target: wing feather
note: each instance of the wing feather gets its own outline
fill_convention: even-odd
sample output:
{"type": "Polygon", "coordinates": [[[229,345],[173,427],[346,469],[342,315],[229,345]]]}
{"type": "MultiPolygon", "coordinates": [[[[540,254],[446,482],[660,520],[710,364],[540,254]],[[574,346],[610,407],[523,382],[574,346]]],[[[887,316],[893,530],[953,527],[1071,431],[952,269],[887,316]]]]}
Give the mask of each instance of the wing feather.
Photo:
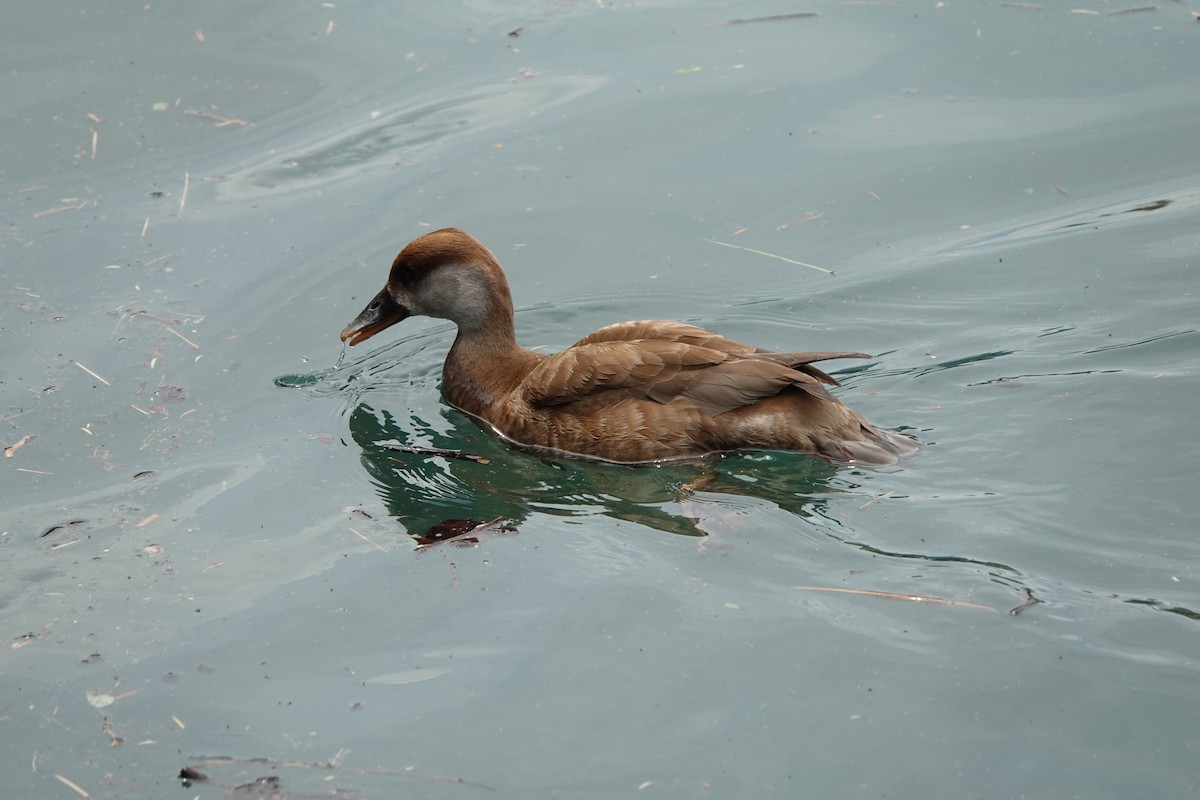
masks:
{"type": "Polygon", "coordinates": [[[525,379],[526,401],[536,407],[558,407],[577,404],[581,412],[630,399],[647,399],[664,405],[683,397],[704,413],[714,416],[730,410],[746,407],[792,387],[820,399],[833,401],[824,386],[841,384],[811,363],[838,358],[870,358],[868,354],[836,352],[782,353],[760,350],[689,324],[657,321],[636,321],[610,325],[595,332],[566,350],[543,359],[525,379]]]}

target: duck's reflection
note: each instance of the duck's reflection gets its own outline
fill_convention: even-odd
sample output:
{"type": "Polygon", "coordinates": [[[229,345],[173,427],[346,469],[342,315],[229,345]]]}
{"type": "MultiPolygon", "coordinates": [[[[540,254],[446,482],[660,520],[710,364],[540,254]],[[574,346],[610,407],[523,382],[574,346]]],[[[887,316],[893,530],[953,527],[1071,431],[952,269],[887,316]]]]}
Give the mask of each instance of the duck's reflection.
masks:
{"type": "Polygon", "coordinates": [[[702,549],[720,550],[737,530],[744,513],[730,495],[762,499],[803,517],[819,512],[832,488],[828,483],[839,469],[817,458],[783,452],[718,455],[695,461],[639,466],[614,465],[527,453],[478,428],[468,417],[443,406],[435,425],[413,416],[402,419],[364,403],[354,408],[349,421],[350,434],[362,449],[362,460],[390,514],[399,519],[410,535],[419,536],[449,519],[492,520],[499,518],[517,526],[534,512],[564,516],[604,515],[675,534],[706,538],[702,549]],[[466,452],[477,458],[469,460],[387,449],[389,444],[466,452]]]}
{"type": "Polygon", "coordinates": [[[549,458],[525,452],[478,428],[468,417],[442,405],[431,422],[410,414],[398,419],[365,403],[352,410],[349,427],[387,510],[418,543],[451,540],[473,542],[511,533],[534,513],[566,517],[602,515],[661,531],[695,538],[701,552],[720,552],[731,547],[754,505],[765,501],[801,517],[821,517],[820,530],[827,536],[872,556],[942,565],[958,563],[998,584],[1026,593],[1026,602],[1013,610],[1019,613],[1034,599],[1026,574],[1006,564],[965,556],[898,551],[837,534],[828,506],[834,494],[856,490],[852,472],[801,454],[774,451],[718,455],[700,461],[641,466],[613,465],[568,458],[549,458]],[[470,453],[481,461],[388,450],[387,444],[470,453]]]}

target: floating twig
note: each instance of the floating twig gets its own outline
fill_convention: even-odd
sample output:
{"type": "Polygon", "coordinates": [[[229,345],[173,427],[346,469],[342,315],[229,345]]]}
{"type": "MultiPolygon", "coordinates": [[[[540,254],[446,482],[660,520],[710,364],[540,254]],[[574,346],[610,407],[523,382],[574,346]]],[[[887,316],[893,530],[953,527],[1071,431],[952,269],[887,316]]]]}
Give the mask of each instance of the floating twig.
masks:
{"type": "Polygon", "coordinates": [[[894,493],[894,489],[885,493],[878,495],[874,497],[870,500],[859,507],[859,510],[865,509],[865,508],[878,501],[886,498],[890,496],[894,493]]]}
{"type": "MultiPolygon", "coordinates": [[[[160,324],[177,324],[181,325],[186,324],[198,324],[202,322],[206,319],[207,315],[193,314],[188,314],[172,317],[164,317],[153,314],[143,309],[139,309],[127,312],[130,318],[143,317],[160,324]]],[[[144,266],[149,266],[152,262],[147,262],[144,266]]]]}
{"type": "Polygon", "coordinates": [[[719,27],[740,25],[766,22],[783,21],[802,18],[812,18],[818,16],[817,12],[798,12],[796,13],[783,14],[741,19],[733,19],[722,22],[709,24],[707,27],[719,27]]]}
{"type": "Polygon", "coordinates": [[[1150,6],[1130,7],[1106,12],[1106,16],[1112,16],[1156,11],[1160,8],[1156,5],[1148,5],[1150,6]]]}
{"type": "Polygon", "coordinates": [[[64,205],[57,207],[40,211],[33,214],[33,219],[38,219],[67,211],[81,209],[87,205],[87,201],[70,202],[64,205]]]}
{"type": "MultiPolygon", "coordinates": [[[[173,251],[147,261],[143,262],[142,266],[149,267],[175,256],[177,252],[173,251]]],[[[140,313],[146,313],[145,311],[140,313]]]]}
{"type": "Polygon", "coordinates": [[[352,528],[348,528],[349,531],[354,534],[364,541],[381,551],[386,553],[388,550],[372,540],[364,534],[352,528]]]}
{"type": "Polygon", "coordinates": [[[73,361],[72,363],[91,376],[102,383],[107,386],[111,386],[110,382],[78,361],[73,361]]]}
{"type": "Polygon", "coordinates": [[[1035,605],[1043,602],[1033,596],[1031,590],[1027,588],[1023,588],[1026,598],[1025,602],[1009,610],[1009,615],[1016,616],[1035,605]]]}
{"type": "Polygon", "coordinates": [[[439,551],[439,553],[447,563],[451,572],[452,580],[452,589],[459,589],[459,583],[456,563],[448,557],[444,551],[439,551]]]}
{"type": "Polygon", "coordinates": [[[808,212],[800,218],[787,222],[777,226],[775,230],[780,231],[815,220],[825,217],[823,213],[808,212]]]}
{"type": "Polygon", "coordinates": [[[74,791],[80,796],[84,798],[89,798],[91,795],[81,787],[69,779],[59,774],[55,774],[54,777],[59,781],[74,791]]]}
{"type": "Polygon", "coordinates": [[[859,589],[832,587],[802,586],[793,586],[794,589],[811,591],[844,593],[878,597],[922,603],[928,603],[966,607],[998,613],[996,609],[989,606],[962,601],[949,600],[941,598],[859,589]]]}
{"type": "MultiPolygon", "coordinates": [[[[391,451],[419,455],[432,455],[484,464],[491,463],[488,459],[464,451],[410,446],[381,443],[376,446],[391,451]]],[[[402,463],[398,459],[388,459],[402,463]]]]}
{"type": "Polygon", "coordinates": [[[175,319],[158,317],[143,310],[137,310],[130,312],[124,312],[113,331],[114,335],[123,320],[127,318],[131,320],[142,317],[160,326],[186,343],[193,349],[201,349],[199,345],[181,333],[168,323],[173,322],[180,324],[196,324],[203,321],[205,317],[175,319]]]}
{"type": "Polygon", "coordinates": [[[19,649],[34,641],[42,639],[51,630],[55,623],[51,622],[46,624],[37,632],[25,633],[9,646],[13,650],[19,649]]]}
{"type": "Polygon", "coordinates": [[[169,325],[162,325],[166,330],[179,338],[187,344],[193,349],[200,349],[199,345],[192,341],[169,325]]]}
{"type": "Polygon", "coordinates": [[[104,723],[102,726],[102,730],[110,739],[110,747],[116,747],[121,745],[124,743],[124,739],[116,733],[112,725],[108,723],[104,723]]]}
{"type": "Polygon", "coordinates": [[[15,443],[4,448],[4,453],[6,458],[12,458],[16,452],[16,451],[35,438],[34,434],[25,434],[15,443]]]}
{"type": "Polygon", "coordinates": [[[806,267],[832,276],[836,274],[834,271],[815,265],[765,251],[753,248],[725,242],[709,238],[707,241],[717,245],[761,255],[779,260],[796,265],[806,267]]]}
{"type": "Polygon", "coordinates": [[[217,127],[223,127],[232,125],[241,126],[250,126],[249,122],[239,118],[223,117],[209,112],[187,109],[182,112],[186,115],[211,120],[218,123],[217,127]]]}
{"type": "Polygon", "coordinates": [[[180,202],[178,210],[178,216],[182,216],[184,212],[190,181],[190,172],[185,172],[183,190],[182,190],[180,202]]]}

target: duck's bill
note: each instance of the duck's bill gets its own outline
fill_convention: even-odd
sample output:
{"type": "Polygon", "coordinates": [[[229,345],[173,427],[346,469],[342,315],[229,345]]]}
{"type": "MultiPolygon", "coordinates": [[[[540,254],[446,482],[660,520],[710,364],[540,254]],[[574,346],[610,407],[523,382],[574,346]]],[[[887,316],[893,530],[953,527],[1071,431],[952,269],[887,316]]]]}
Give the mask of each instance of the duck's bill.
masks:
{"type": "Polygon", "coordinates": [[[369,338],[383,330],[409,317],[409,310],[394,301],[386,287],[378,293],[355,319],[340,333],[340,340],[353,346],[369,338]]]}

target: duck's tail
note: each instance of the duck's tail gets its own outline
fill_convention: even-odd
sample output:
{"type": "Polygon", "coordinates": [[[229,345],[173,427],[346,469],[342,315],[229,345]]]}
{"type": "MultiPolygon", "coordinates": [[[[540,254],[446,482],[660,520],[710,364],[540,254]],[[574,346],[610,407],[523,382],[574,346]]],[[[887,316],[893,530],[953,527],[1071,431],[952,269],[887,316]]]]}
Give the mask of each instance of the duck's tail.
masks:
{"type": "Polygon", "coordinates": [[[890,466],[902,458],[916,452],[921,444],[913,437],[898,431],[877,428],[863,421],[859,426],[859,430],[843,437],[821,440],[821,455],[834,461],[872,466],[890,466]]]}

